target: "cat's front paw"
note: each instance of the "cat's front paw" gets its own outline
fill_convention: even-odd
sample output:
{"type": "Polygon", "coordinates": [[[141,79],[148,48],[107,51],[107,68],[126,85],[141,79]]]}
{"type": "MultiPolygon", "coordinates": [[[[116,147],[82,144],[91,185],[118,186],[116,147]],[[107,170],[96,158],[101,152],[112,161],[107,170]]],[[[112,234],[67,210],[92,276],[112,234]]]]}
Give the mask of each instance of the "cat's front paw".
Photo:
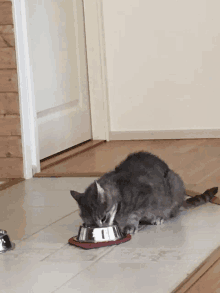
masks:
{"type": "Polygon", "coordinates": [[[138,232],[138,227],[137,227],[134,225],[127,225],[124,229],[123,231],[125,235],[130,234],[134,234],[138,232]]]}

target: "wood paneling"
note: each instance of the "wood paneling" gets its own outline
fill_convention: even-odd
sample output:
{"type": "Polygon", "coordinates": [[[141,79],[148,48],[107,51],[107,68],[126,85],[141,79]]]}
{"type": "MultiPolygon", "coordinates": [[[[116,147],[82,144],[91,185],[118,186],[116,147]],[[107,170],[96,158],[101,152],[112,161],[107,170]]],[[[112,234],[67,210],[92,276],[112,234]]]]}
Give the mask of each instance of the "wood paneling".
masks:
{"type": "Polygon", "coordinates": [[[0,48],[1,48],[4,47],[2,48],[7,47],[7,45],[2,36],[0,34],[0,48]]]}
{"type": "Polygon", "coordinates": [[[0,69],[16,69],[16,61],[15,48],[11,47],[6,47],[8,48],[0,48],[0,69]]]}
{"type": "Polygon", "coordinates": [[[0,48],[13,47],[15,47],[15,43],[14,32],[13,25],[0,25],[0,48]]]}
{"type": "Polygon", "coordinates": [[[0,34],[14,34],[14,30],[13,25],[0,25],[0,34]]]}
{"type": "Polygon", "coordinates": [[[18,116],[8,115],[10,116],[0,116],[0,135],[5,136],[17,135],[21,135],[20,121],[20,117],[18,116]]]}
{"type": "Polygon", "coordinates": [[[6,70],[6,69],[4,70],[0,70],[0,92],[18,92],[17,75],[16,69],[6,70]]]}
{"type": "Polygon", "coordinates": [[[0,158],[0,178],[22,178],[23,176],[23,159],[21,158],[0,158]]]}
{"type": "Polygon", "coordinates": [[[0,93],[0,115],[6,115],[19,114],[19,100],[18,93],[0,93]]]}
{"type": "Polygon", "coordinates": [[[21,137],[17,136],[3,136],[1,137],[0,138],[0,158],[9,158],[11,157],[22,158],[22,148],[21,137]]]}
{"type": "Polygon", "coordinates": [[[1,37],[4,42],[2,45],[2,47],[15,47],[15,41],[14,34],[2,34],[1,37]]]}
{"type": "Polygon", "coordinates": [[[18,88],[17,75],[16,56],[12,9],[12,4],[10,0],[0,0],[0,178],[19,178],[23,177],[23,171],[22,148],[21,138],[20,115],[19,107],[18,88]]]}
{"type": "Polygon", "coordinates": [[[9,24],[13,24],[12,11],[12,3],[8,1],[4,2],[0,2],[0,24],[2,25],[9,24]]]}

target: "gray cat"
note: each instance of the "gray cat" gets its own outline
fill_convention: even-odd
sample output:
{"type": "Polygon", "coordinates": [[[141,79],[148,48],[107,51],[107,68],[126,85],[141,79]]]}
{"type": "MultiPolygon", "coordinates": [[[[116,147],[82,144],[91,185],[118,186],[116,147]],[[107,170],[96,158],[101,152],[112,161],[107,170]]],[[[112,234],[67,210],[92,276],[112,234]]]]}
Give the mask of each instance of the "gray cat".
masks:
{"type": "Polygon", "coordinates": [[[85,226],[102,227],[112,225],[116,222],[125,234],[130,234],[135,233],[138,229],[139,222],[147,224],[159,224],[168,219],[177,215],[181,206],[188,208],[206,203],[211,200],[218,191],[217,187],[208,190],[201,195],[185,200],[186,194],[184,184],[179,175],[170,170],[167,164],[155,155],[147,152],[137,152],[130,155],[112,171],[107,173],[89,186],[84,193],[79,193],[71,190],[71,194],[78,204],[80,209],[80,214],[85,226]]]}

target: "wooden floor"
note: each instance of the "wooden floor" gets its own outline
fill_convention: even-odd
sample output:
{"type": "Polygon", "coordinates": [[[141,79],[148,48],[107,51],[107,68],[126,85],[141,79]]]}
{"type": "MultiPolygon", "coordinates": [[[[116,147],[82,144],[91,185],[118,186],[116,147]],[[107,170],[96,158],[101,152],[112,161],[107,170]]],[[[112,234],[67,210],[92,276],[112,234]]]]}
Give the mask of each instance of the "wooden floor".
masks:
{"type": "MultiPolygon", "coordinates": [[[[138,141],[116,141],[104,142],[98,141],[98,145],[96,146],[95,142],[89,142],[90,146],[89,150],[76,154],[72,154],[72,157],[67,155],[64,160],[57,160],[60,162],[53,161],[48,164],[46,159],[42,164],[42,172],[35,174],[35,177],[49,177],[54,176],[61,177],[96,176],[100,176],[106,172],[113,169],[119,163],[130,153],[143,150],[151,152],[157,155],[168,163],[168,165],[180,175],[186,183],[194,185],[194,184],[203,183],[206,178],[205,184],[208,184],[208,180],[212,173],[216,184],[220,182],[220,176],[215,176],[214,173],[220,171],[220,139],[191,139],[189,140],[160,140],[138,141]],[[91,143],[93,143],[93,147],[91,149],[91,143]]],[[[209,183],[213,186],[213,181],[209,183]]]]}
{"type": "MultiPolygon", "coordinates": [[[[157,155],[162,159],[166,161],[169,166],[181,176],[185,183],[187,189],[194,195],[205,191],[205,189],[216,186],[220,187],[220,139],[191,139],[189,140],[160,140],[138,141],[112,141],[108,142],[98,141],[89,142],[85,144],[79,149],[72,150],[72,153],[65,153],[61,155],[64,157],[54,157],[49,160],[44,160],[41,165],[42,169],[41,173],[35,174],[35,177],[72,177],[101,176],[106,172],[111,170],[131,153],[143,150],[157,155]]],[[[187,292],[190,293],[220,293],[220,247],[212,253],[208,259],[204,262],[178,286],[174,292],[179,293],[187,292]]]]}
{"type": "MultiPolygon", "coordinates": [[[[104,140],[90,140],[74,147],[70,148],[67,150],[51,156],[48,158],[41,160],[41,174],[48,173],[48,171],[53,170],[52,166],[53,167],[58,166],[58,168],[63,164],[68,161],[69,162],[73,160],[74,161],[76,156],[78,156],[85,152],[87,152],[105,142],[104,140]],[[43,171],[47,169],[47,171],[43,173],[43,171]]],[[[72,172],[72,170],[67,170],[67,172],[72,172]]]]}

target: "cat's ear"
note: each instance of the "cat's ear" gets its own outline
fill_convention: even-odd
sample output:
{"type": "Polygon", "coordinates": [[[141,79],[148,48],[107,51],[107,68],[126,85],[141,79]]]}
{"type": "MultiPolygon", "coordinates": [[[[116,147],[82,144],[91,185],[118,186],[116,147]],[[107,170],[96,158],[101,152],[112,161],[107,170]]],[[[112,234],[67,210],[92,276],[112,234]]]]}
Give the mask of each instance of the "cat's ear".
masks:
{"type": "Polygon", "coordinates": [[[113,205],[109,212],[110,217],[109,218],[109,222],[108,223],[110,226],[113,225],[113,224],[117,210],[118,205],[116,204],[114,205],[113,205]]]}
{"type": "Polygon", "coordinates": [[[78,202],[79,202],[79,200],[83,194],[72,190],[70,192],[72,197],[78,202]]]}
{"type": "Polygon", "coordinates": [[[97,190],[98,198],[101,203],[104,203],[106,199],[105,198],[105,191],[104,190],[96,180],[95,182],[97,190]]]}

